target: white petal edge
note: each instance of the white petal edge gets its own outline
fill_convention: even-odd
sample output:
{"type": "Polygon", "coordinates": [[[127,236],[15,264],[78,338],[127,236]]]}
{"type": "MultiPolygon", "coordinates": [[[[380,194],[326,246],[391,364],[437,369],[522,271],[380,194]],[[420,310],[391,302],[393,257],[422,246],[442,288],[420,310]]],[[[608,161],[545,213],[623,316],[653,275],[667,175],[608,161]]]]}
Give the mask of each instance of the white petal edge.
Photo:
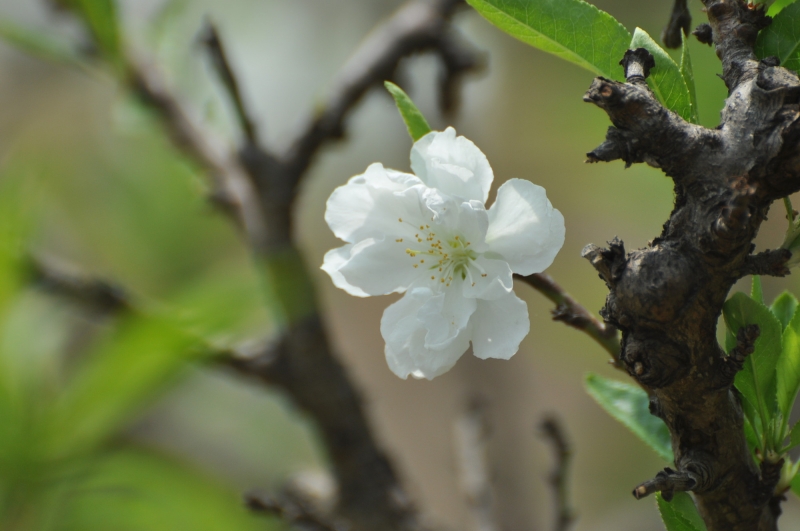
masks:
{"type": "Polygon", "coordinates": [[[493,172],[485,155],[474,143],[462,136],[456,136],[456,132],[451,126],[442,132],[432,131],[421,138],[413,145],[411,153],[411,169],[429,187],[436,188],[447,194],[470,200],[477,200],[485,204],[494,177],[493,172]]]}
{"type": "Polygon", "coordinates": [[[530,322],[526,303],[512,292],[500,298],[493,300],[478,300],[476,311],[471,317],[470,324],[472,331],[473,354],[480,359],[494,358],[508,360],[518,351],[521,342],[530,330],[530,322]]]}
{"type": "Polygon", "coordinates": [[[371,296],[359,288],[348,283],[339,270],[350,258],[350,254],[353,244],[349,244],[329,251],[325,254],[321,269],[327,273],[331,278],[334,285],[339,288],[354,296],[361,297],[367,297],[371,296]]]}
{"type": "Polygon", "coordinates": [[[565,237],[565,227],[563,215],[548,201],[544,188],[522,179],[510,179],[498,189],[496,200],[488,211],[489,219],[489,226],[486,239],[490,251],[503,257],[509,264],[514,273],[525,275],[541,272],[550,266],[563,245],[565,237]]]}
{"type": "Polygon", "coordinates": [[[445,348],[437,350],[426,348],[424,344],[427,330],[416,316],[421,308],[435,293],[427,288],[412,288],[401,299],[386,309],[381,319],[381,333],[386,343],[385,352],[387,363],[391,371],[404,380],[410,375],[414,377],[431,379],[444,373],[454,366],[457,361],[469,347],[469,330],[463,330],[455,340],[450,342],[445,348]]]}
{"type": "Polygon", "coordinates": [[[339,271],[349,285],[356,286],[369,295],[383,295],[391,293],[400,293],[404,291],[417,279],[425,275],[426,271],[420,267],[414,268],[414,264],[419,260],[406,253],[408,243],[404,241],[399,242],[389,236],[380,239],[370,238],[361,241],[351,246],[349,259],[339,267],[339,271]]]}
{"type": "Polygon", "coordinates": [[[397,218],[407,214],[401,209],[407,205],[398,202],[395,194],[404,192],[413,186],[423,184],[416,176],[385,168],[379,162],[369,165],[364,174],[354,176],[346,184],[335,189],[326,203],[325,220],[335,235],[350,244],[368,237],[376,237],[382,234],[393,233],[397,218]]]}

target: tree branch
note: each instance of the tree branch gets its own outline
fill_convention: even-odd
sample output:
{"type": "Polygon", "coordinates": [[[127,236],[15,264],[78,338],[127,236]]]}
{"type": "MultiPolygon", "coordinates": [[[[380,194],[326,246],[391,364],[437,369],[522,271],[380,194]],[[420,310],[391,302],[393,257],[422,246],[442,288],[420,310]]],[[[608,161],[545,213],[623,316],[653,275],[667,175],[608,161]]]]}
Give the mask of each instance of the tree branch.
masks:
{"type": "Polygon", "coordinates": [[[613,123],[605,143],[589,155],[590,160],[624,159],[627,163],[645,162],[661,169],[675,181],[675,206],[660,235],[644,248],[626,254],[620,242],[612,241],[609,250],[587,245],[585,253],[610,289],[602,316],[622,331],[620,362],[651,397],[651,403],[670,430],[676,470],[667,469],[633,491],[638,498],[659,490],[667,501],[673,491],[692,490],[709,531],[776,531],[780,502],[773,496],[775,472],[772,467],[756,467],[744,437],[742,407],[732,381],[753,347],[758,330],[747,327],[738,333],[738,347],[727,358],[716,341],[716,326],[723,305],[734,282],[747,273],[785,274],[786,253],[780,250],[752,255],[752,242],[773,201],[800,188],[798,153],[800,130],[796,109],[800,85],[797,75],[777,66],[773,60],[757,61],[753,49],[758,31],[769,23],[762,6],[750,7],[742,0],[703,0],[710,21],[699,34],[713,41],[722,63],[724,80],[730,92],[719,127],[711,130],[688,124],[661,106],[645,86],[645,55],[626,56],[626,84],[596,78],[585,99],[603,108],[613,123]]]}
{"type": "MultiPolygon", "coordinates": [[[[463,0],[414,0],[405,4],[390,18],[372,32],[341,69],[337,82],[322,111],[309,121],[303,132],[280,159],[286,170],[287,178],[295,191],[302,177],[312,162],[316,153],[324,143],[343,137],[346,118],[351,110],[370,88],[382,85],[384,81],[393,77],[400,60],[407,56],[427,50],[433,50],[443,58],[445,69],[443,85],[446,94],[453,88],[453,81],[464,73],[480,67],[481,61],[454,40],[454,29],[448,25],[448,20],[457,8],[464,4],[463,0]]],[[[450,108],[451,98],[444,96],[445,109],[450,108]]]]}
{"type": "Polygon", "coordinates": [[[230,64],[224,45],[219,35],[216,25],[211,20],[207,20],[201,35],[200,40],[206,49],[216,73],[234,107],[237,120],[245,138],[245,143],[256,146],[259,144],[255,122],[247,110],[237,79],[230,64]]]}
{"type": "Polygon", "coordinates": [[[620,345],[617,335],[617,329],[612,325],[605,324],[595,317],[575,300],[548,275],[541,273],[525,276],[515,275],[515,278],[531,286],[551,301],[557,305],[552,311],[553,320],[562,322],[587,334],[593,339],[611,355],[615,365],[619,364],[620,345]]]}
{"type": "Polygon", "coordinates": [[[571,450],[562,426],[556,417],[548,416],[541,422],[540,427],[542,435],[552,446],[555,457],[555,466],[549,478],[554,497],[555,513],[556,517],[553,531],[566,531],[571,528],[576,518],[569,502],[567,481],[571,457],[571,450]]]}
{"type": "Polygon", "coordinates": [[[234,158],[218,156],[189,119],[178,98],[167,90],[154,70],[131,63],[130,86],[158,112],[177,147],[194,158],[223,185],[225,203],[243,229],[255,257],[284,312],[285,326],[279,343],[259,356],[229,360],[228,365],[245,375],[283,389],[315,421],[327,449],[339,487],[339,512],[357,530],[377,529],[396,530],[419,529],[417,518],[390,462],[373,435],[362,406],[359,392],[334,354],[318,314],[311,280],[293,240],[292,227],[294,201],[300,183],[322,146],[342,136],[347,117],[368,90],[390,78],[403,58],[428,49],[440,54],[446,67],[443,85],[452,90],[454,80],[480,64],[457,40],[448,19],[463,0],[413,0],[404,5],[365,41],[342,70],[331,96],[283,156],[276,156],[257,142],[256,130],[242,100],[239,87],[218,33],[210,26],[205,35],[206,48],[236,112],[246,140],[234,158]]]}
{"type": "Polygon", "coordinates": [[[474,397],[470,402],[468,409],[455,423],[454,430],[461,489],[466,496],[473,518],[475,531],[496,531],[498,527],[494,512],[494,494],[490,479],[491,472],[489,469],[487,443],[489,428],[486,405],[481,397],[474,397]]]}

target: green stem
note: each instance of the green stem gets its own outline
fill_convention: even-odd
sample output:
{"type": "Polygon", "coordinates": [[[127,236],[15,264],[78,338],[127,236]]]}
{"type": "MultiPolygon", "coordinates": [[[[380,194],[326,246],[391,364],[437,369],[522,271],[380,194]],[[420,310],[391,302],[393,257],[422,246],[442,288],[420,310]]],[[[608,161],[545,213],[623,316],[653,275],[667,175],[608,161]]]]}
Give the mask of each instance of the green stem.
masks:
{"type": "Polygon", "coordinates": [[[787,212],[787,217],[790,223],[790,228],[794,223],[795,219],[794,218],[794,210],[790,198],[787,196],[783,198],[783,202],[787,212]]]}

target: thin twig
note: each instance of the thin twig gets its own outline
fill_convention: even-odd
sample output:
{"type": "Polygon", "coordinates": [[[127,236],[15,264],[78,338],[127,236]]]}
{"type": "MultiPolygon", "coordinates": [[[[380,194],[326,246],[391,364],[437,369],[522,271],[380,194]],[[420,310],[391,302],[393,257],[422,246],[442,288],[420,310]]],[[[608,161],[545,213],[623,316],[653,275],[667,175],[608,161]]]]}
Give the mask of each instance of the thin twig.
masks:
{"type": "Polygon", "coordinates": [[[197,126],[191,115],[168,85],[158,69],[154,66],[130,59],[128,65],[128,74],[125,80],[131,92],[152,109],[161,121],[175,147],[192,160],[199,164],[202,170],[210,177],[213,187],[211,199],[242,231],[253,248],[262,248],[266,239],[266,228],[256,192],[246,173],[237,160],[231,156],[201,128],[197,126]]]}
{"type": "Polygon", "coordinates": [[[479,68],[483,63],[472,54],[457,53],[448,20],[459,6],[464,4],[464,0],[416,0],[408,2],[371,33],[342,68],[332,91],[320,113],[310,120],[304,131],[281,158],[287,169],[287,174],[295,190],[321,146],[328,141],[340,138],[344,135],[346,117],[355,105],[372,87],[381,86],[385,80],[393,78],[399,62],[405,57],[427,50],[431,50],[443,56],[448,77],[455,78],[465,72],[479,68]]]}
{"type": "Polygon", "coordinates": [[[568,492],[568,484],[567,480],[571,458],[571,452],[570,447],[560,423],[555,416],[547,416],[539,426],[543,437],[548,440],[554,450],[555,466],[549,478],[550,484],[553,491],[556,516],[555,520],[554,531],[567,531],[575,521],[575,514],[570,506],[568,492]]]}
{"type": "Polygon", "coordinates": [[[477,397],[472,399],[466,412],[455,423],[454,430],[460,476],[460,485],[467,499],[473,518],[475,531],[494,531],[498,529],[494,512],[494,496],[490,478],[488,459],[487,441],[490,428],[488,422],[485,403],[482,399],[477,397]]]}
{"type": "Polygon", "coordinates": [[[234,107],[238,123],[245,136],[246,142],[253,145],[258,145],[258,136],[254,121],[247,109],[236,77],[230,64],[227,53],[216,26],[211,20],[206,20],[205,26],[201,34],[200,40],[205,47],[210,58],[215,71],[224,87],[229,98],[234,107]]]}
{"type": "Polygon", "coordinates": [[[79,305],[103,314],[132,309],[130,297],[121,286],[93,277],[62,261],[58,260],[53,257],[39,254],[28,259],[26,264],[31,282],[49,292],[55,295],[69,300],[79,305]]]}
{"type": "Polygon", "coordinates": [[[551,301],[556,304],[556,308],[552,310],[553,320],[560,321],[587,334],[599,344],[612,356],[615,366],[620,367],[619,357],[620,353],[620,345],[616,328],[609,324],[603,323],[576,301],[547,274],[539,273],[526,276],[515,275],[515,278],[529,285],[538,291],[551,301]]]}
{"type": "MultiPolygon", "coordinates": [[[[299,251],[294,243],[292,229],[294,202],[300,182],[322,147],[343,135],[346,118],[371,87],[378,86],[393,75],[400,61],[411,54],[429,50],[444,56],[448,76],[453,79],[478,63],[456,53],[449,19],[462,0],[414,0],[405,4],[368,38],[342,70],[331,96],[282,157],[276,157],[265,147],[255,143],[256,135],[239,93],[234,72],[224,54],[219,38],[206,47],[237,110],[247,142],[232,153],[218,150],[210,135],[195,124],[179,97],[171,91],[155,67],[129,59],[124,83],[159,115],[175,146],[197,162],[212,178],[216,198],[243,231],[259,265],[272,273],[303,270],[299,251]]],[[[260,356],[236,360],[228,364],[240,372],[283,389],[299,406],[315,419],[339,486],[339,511],[355,529],[419,530],[417,514],[406,496],[392,464],[378,444],[367,419],[357,389],[334,354],[311,295],[311,309],[287,323],[278,347],[260,356]]],[[[275,298],[286,307],[299,297],[297,293],[287,293],[275,298]]]]}

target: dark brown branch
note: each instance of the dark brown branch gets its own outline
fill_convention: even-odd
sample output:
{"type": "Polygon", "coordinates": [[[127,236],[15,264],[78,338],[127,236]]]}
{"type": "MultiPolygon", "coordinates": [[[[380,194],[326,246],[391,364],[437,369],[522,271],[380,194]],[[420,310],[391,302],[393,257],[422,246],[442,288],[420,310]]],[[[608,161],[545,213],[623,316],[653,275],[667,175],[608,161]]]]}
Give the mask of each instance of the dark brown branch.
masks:
{"type": "Polygon", "coordinates": [[[556,304],[556,308],[552,310],[553,320],[562,322],[587,334],[608,352],[616,363],[619,358],[620,346],[617,334],[617,330],[614,326],[603,323],[595,317],[575,300],[547,274],[540,273],[527,276],[515,275],[515,278],[531,286],[551,301],[556,304]]]}
{"type": "Polygon", "coordinates": [[[433,50],[441,55],[446,69],[443,80],[445,110],[452,108],[453,82],[466,72],[479,67],[482,62],[454,41],[453,28],[447,23],[456,8],[464,4],[463,0],[414,0],[406,4],[367,38],[343,67],[333,90],[322,110],[309,123],[281,160],[285,164],[287,177],[293,184],[294,189],[313,160],[316,153],[324,143],[340,138],[344,135],[346,117],[356,104],[371,87],[381,86],[385,80],[392,78],[400,61],[407,56],[427,50],[433,50]]]}
{"type": "Polygon", "coordinates": [[[659,472],[654,479],[645,482],[635,488],[633,492],[634,497],[640,499],[656,492],[661,492],[663,498],[667,501],[671,501],[675,492],[686,491],[692,490],[696,485],[697,481],[686,472],[677,472],[668,467],[659,472]]]}
{"type": "Polygon", "coordinates": [[[776,531],[780,503],[772,496],[774,469],[758,470],[744,438],[742,407],[732,381],[755,342],[756,330],[748,327],[738,333],[738,347],[726,358],[716,341],[716,327],[723,305],[733,284],[745,273],[785,274],[787,255],[781,250],[752,255],[752,242],[772,202],[800,188],[800,128],[796,109],[800,98],[800,78],[775,64],[774,60],[756,61],[753,48],[758,31],[769,23],[762,6],[750,7],[742,0],[703,0],[710,21],[702,35],[712,39],[722,63],[724,80],[730,92],[719,127],[712,130],[689,124],[661,106],[638,75],[621,84],[597,77],[584,98],[605,110],[613,124],[605,143],[589,155],[590,161],[622,159],[629,163],[643,162],[662,169],[675,183],[675,206],[660,235],[644,248],[628,253],[615,241],[608,250],[588,245],[585,254],[610,288],[602,316],[622,331],[620,362],[650,396],[652,409],[664,420],[671,433],[675,467],[640,485],[633,494],[639,497],[661,490],[667,500],[673,491],[692,490],[709,531],[776,531]]]}
{"type": "Polygon", "coordinates": [[[774,250],[768,250],[748,257],[740,276],[755,275],[759,275],[783,277],[791,273],[787,264],[793,253],[787,249],[776,249],[774,250]]]}
{"type": "Polygon", "coordinates": [[[220,80],[234,108],[238,123],[244,135],[247,144],[259,145],[256,127],[253,119],[247,110],[239,85],[238,81],[230,64],[226,51],[215,24],[208,19],[201,33],[200,39],[206,50],[216,73],[220,80]]]}
{"type": "Polygon", "coordinates": [[[571,450],[562,426],[556,417],[548,416],[539,424],[542,435],[552,446],[555,458],[555,466],[549,477],[550,484],[554,495],[555,515],[554,531],[566,531],[571,528],[576,518],[574,512],[570,506],[568,492],[568,476],[571,459],[571,450]]]}
{"type": "Polygon", "coordinates": [[[131,91],[153,110],[160,119],[175,147],[192,160],[210,177],[213,186],[211,198],[221,211],[228,215],[244,233],[252,247],[258,249],[264,247],[267,232],[260,206],[257,201],[257,196],[242,167],[203,131],[196,124],[179,99],[167,85],[159,71],[153,66],[131,60],[129,60],[126,82],[131,91]]]}
{"type": "Polygon", "coordinates": [[[378,446],[371,432],[363,410],[361,397],[330,349],[322,324],[316,316],[290,325],[279,343],[263,355],[230,361],[229,365],[247,377],[254,377],[269,385],[284,389],[301,408],[313,416],[330,457],[334,473],[339,483],[339,502],[341,513],[360,529],[417,529],[416,515],[399,483],[390,461],[378,446]]]}
{"type": "Polygon", "coordinates": [[[206,40],[213,62],[236,108],[247,142],[232,155],[210,140],[206,132],[197,127],[178,97],[168,88],[154,67],[129,59],[124,83],[160,117],[174,145],[208,173],[214,184],[214,197],[243,231],[258,263],[267,277],[295,274],[295,283],[282,278],[270,283],[289,320],[279,344],[258,356],[233,359],[228,363],[240,372],[285,390],[316,423],[327,449],[339,487],[339,512],[355,530],[408,530],[420,527],[393,467],[373,436],[356,388],[333,353],[315,305],[312,285],[292,236],[293,205],[299,184],[321,147],[343,135],[346,118],[369,89],[391,78],[402,58],[429,49],[439,54],[445,66],[444,87],[449,92],[455,88],[454,81],[467,71],[476,68],[479,63],[457,40],[449,19],[463,0],[413,0],[404,5],[368,38],[342,70],[331,96],[284,155],[278,158],[257,143],[255,128],[245,109],[232,67],[213,28],[206,40]],[[297,286],[290,292],[285,290],[292,285],[297,286]]]}
{"type": "Polygon", "coordinates": [[[114,313],[132,308],[130,298],[120,286],[88,275],[69,265],[52,258],[39,255],[29,259],[27,264],[31,282],[56,296],[61,297],[100,314],[114,313]]]}

